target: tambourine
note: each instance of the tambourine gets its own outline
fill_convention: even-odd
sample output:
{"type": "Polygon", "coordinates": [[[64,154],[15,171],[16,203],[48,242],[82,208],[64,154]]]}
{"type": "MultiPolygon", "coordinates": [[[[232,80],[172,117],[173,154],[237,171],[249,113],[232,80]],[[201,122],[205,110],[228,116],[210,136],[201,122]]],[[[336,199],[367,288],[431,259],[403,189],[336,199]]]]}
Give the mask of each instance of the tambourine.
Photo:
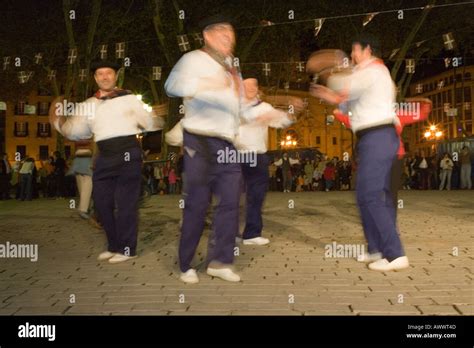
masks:
{"type": "Polygon", "coordinates": [[[352,68],[351,60],[344,51],[337,49],[325,49],[314,52],[309,58],[306,67],[306,72],[313,75],[313,83],[325,85],[331,75],[338,73],[349,73],[352,68]]]}

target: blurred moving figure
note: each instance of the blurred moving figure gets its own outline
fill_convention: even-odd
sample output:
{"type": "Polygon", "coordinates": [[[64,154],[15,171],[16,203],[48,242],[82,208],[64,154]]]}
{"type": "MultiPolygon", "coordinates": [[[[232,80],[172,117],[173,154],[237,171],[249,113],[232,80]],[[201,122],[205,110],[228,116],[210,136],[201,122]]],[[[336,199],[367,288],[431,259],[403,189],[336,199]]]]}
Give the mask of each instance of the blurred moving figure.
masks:
{"type": "Polygon", "coordinates": [[[396,116],[394,111],[395,93],[395,87],[388,70],[380,59],[376,58],[379,48],[378,39],[369,35],[362,35],[353,41],[351,57],[355,65],[351,74],[342,74],[329,77],[328,84],[330,88],[315,84],[311,85],[310,92],[313,96],[323,99],[332,104],[340,104],[340,108],[347,108],[350,112],[350,121],[352,130],[358,137],[357,150],[358,162],[357,171],[356,194],[369,253],[359,258],[360,262],[368,262],[370,269],[380,271],[401,270],[409,267],[409,262],[404,252],[398,233],[396,223],[396,214],[390,187],[392,166],[396,158],[399,145],[399,139],[395,128],[396,116]]]}

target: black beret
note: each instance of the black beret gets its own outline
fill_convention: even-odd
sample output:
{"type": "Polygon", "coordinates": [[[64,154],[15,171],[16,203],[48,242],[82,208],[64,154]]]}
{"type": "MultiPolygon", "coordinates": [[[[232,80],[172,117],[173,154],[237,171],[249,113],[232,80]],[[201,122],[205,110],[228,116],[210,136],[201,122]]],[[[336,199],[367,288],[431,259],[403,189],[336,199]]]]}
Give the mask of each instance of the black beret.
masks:
{"type": "Polygon", "coordinates": [[[203,31],[208,26],[220,23],[228,23],[232,25],[233,25],[233,20],[231,17],[224,14],[217,14],[205,18],[199,21],[198,25],[200,30],[203,31]]]}
{"type": "Polygon", "coordinates": [[[376,36],[368,33],[362,33],[354,39],[353,38],[353,43],[358,43],[365,47],[365,46],[369,45],[372,49],[376,50],[380,50],[380,42],[376,36]]]}
{"type": "Polygon", "coordinates": [[[122,66],[118,63],[112,61],[101,60],[97,61],[96,61],[91,64],[91,70],[94,74],[96,70],[102,68],[111,68],[116,71],[118,71],[121,67],[122,66]]]}

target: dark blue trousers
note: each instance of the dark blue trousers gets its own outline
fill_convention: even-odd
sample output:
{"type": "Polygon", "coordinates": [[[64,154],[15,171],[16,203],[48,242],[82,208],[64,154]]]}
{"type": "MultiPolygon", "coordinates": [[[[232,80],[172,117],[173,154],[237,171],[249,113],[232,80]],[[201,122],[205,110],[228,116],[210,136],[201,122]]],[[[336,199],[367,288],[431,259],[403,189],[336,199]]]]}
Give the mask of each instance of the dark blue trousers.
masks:
{"type": "Polygon", "coordinates": [[[23,200],[31,200],[32,198],[32,182],[33,178],[32,174],[21,174],[20,177],[20,199],[23,200]]]}
{"type": "Polygon", "coordinates": [[[399,140],[393,127],[373,130],[363,135],[358,141],[357,150],[359,161],[357,171],[356,194],[364,231],[368,246],[369,253],[379,252],[390,261],[404,255],[396,224],[396,214],[391,191],[391,171],[399,145],[399,140]]]}
{"type": "Polygon", "coordinates": [[[269,173],[268,169],[269,161],[267,154],[257,154],[257,165],[253,167],[246,163],[242,165],[242,172],[246,188],[246,223],[243,235],[243,239],[249,239],[261,236],[263,227],[262,216],[262,208],[268,187],[269,179],[269,173]]]}
{"type": "Polygon", "coordinates": [[[140,148],[136,147],[125,151],[116,155],[108,156],[99,155],[96,161],[95,168],[93,174],[93,191],[94,207],[97,212],[99,219],[105,230],[108,242],[108,251],[115,252],[131,256],[136,256],[138,220],[138,203],[140,194],[141,180],[142,153],[140,148]]]}
{"type": "Polygon", "coordinates": [[[238,232],[239,202],[241,178],[241,168],[239,163],[217,163],[218,150],[225,150],[226,146],[230,150],[235,150],[234,146],[229,142],[218,138],[195,135],[184,131],[184,167],[185,179],[183,192],[185,203],[179,248],[179,260],[181,272],[185,272],[191,268],[191,264],[204,229],[206,213],[213,194],[217,200],[214,209],[212,239],[212,248],[208,248],[208,262],[217,262],[221,264],[233,264],[235,240],[238,232]]]}

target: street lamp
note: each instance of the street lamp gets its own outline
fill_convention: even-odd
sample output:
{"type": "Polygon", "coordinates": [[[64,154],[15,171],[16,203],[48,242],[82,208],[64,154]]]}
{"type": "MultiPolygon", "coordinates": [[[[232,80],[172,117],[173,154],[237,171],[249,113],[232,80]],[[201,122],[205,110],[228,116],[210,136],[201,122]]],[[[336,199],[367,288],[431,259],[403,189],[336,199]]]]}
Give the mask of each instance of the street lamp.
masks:
{"type": "Polygon", "coordinates": [[[280,144],[282,148],[292,148],[297,146],[297,140],[292,137],[292,136],[287,134],[284,140],[281,140],[280,144]]]}
{"type": "Polygon", "coordinates": [[[428,141],[433,141],[435,142],[431,147],[433,151],[436,149],[436,145],[438,140],[443,136],[443,133],[440,129],[439,131],[436,125],[430,125],[429,129],[426,130],[424,134],[425,139],[428,141]]]}
{"type": "Polygon", "coordinates": [[[443,136],[443,132],[439,130],[438,130],[437,126],[433,125],[432,125],[425,131],[424,136],[427,140],[437,140],[443,136]]]}

